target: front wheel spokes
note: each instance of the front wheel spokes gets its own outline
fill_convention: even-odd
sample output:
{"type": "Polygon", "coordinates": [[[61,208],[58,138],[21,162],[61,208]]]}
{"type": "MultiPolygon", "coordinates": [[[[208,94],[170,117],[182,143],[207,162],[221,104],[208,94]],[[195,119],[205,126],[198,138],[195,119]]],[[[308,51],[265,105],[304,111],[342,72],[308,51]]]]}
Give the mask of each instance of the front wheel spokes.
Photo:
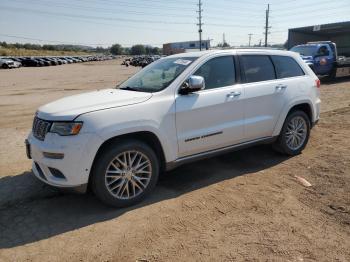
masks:
{"type": "Polygon", "coordinates": [[[107,185],[110,186],[111,185],[120,179],[122,179],[122,176],[118,175],[119,176],[107,176],[105,177],[111,178],[107,185]]]}
{"type": "Polygon", "coordinates": [[[132,178],[134,178],[136,184],[136,180],[142,187],[142,188],[146,188],[145,187],[147,183],[150,178],[146,177],[141,177],[136,175],[132,178]],[[143,183],[144,180],[146,183],[143,183]]]}
{"type": "Polygon", "coordinates": [[[133,187],[133,191],[136,196],[136,188],[140,191],[142,192],[143,188],[135,181],[135,177],[132,181],[131,179],[131,183],[133,187]]]}
{"type": "Polygon", "coordinates": [[[123,178],[121,182],[120,182],[116,185],[115,185],[109,189],[112,191],[112,192],[118,188],[119,188],[117,194],[120,190],[120,189],[124,183],[125,181],[123,178]]]}
{"type": "Polygon", "coordinates": [[[142,162],[143,158],[142,160],[142,156],[141,155],[135,167],[133,168],[136,170],[140,170],[140,169],[145,167],[148,165],[145,165],[149,163],[147,162],[149,161],[145,160],[142,162]]]}
{"type": "Polygon", "coordinates": [[[125,184],[126,184],[129,182],[125,179],[124,179],[121,184],[118,190],[115,194],[117,196],[118,196],[122,198],[124,190],[125,190],[125,184]]]}
{"type": "Polygon", "coordinates": [[[142,193],[147,187],[151,179],[152,171],[152,167],[151,162],[148,156],[139,151],[134,150],[130,151],[125,151],[121,153],[114,158],[109,165],[105,174],[105,184],[109,192],[115,197],[119,199],[130,199],[142,193]]]}
{"type": "Polygon", "coordinates": [[[115,159],[123,168],[123,169],[127,168],[128,164],[127,166],[126,158],[123,159],[125,160],[120,159],[120,156],[116,157],[115,159]]]}

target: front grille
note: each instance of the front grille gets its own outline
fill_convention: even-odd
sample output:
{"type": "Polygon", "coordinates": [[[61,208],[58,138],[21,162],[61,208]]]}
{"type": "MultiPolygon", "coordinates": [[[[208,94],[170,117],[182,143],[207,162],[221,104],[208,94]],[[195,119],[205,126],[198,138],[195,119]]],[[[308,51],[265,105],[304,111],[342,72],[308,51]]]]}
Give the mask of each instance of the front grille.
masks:
{"type": "Polygon", "coordinates": [[[33,123],[32,131],[35,138],[36,137],[38,139],[43,141],[44,140],[47,133],[50,129],[51,125],[51,122],[43,120],[39,118],[35,117],[33,123]]]}

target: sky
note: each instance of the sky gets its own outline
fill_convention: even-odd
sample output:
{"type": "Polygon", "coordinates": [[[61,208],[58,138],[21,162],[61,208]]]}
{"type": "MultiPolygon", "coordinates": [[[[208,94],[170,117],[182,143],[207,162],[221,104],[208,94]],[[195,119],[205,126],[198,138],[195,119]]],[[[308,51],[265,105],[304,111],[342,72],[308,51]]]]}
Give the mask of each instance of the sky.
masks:
{"type": "MultiPolygon", "coordinates": [[[[128,47],[137,44],[144,44],[161,47],[163,43],[198,40],[198,0],[55,0],[0,0],[0,41],[27,43],[50,44],[76,44],[107,47],[115,43],[128,47]]],[[[248,34],[252,34],[251,43],[258,44],[260,40],[264,41],[265,11],[269,2],[270,11],[268,43],[272,44],[285,43],[289,28],[345,21],[350,21],[350,0],[247,0],[202,0],[203,18],[203,39],[211,39],[211,44],[215,45],[223,41],[223,34],[225,34],[225,39],[231,46],[248,45],[248,34]]]]}

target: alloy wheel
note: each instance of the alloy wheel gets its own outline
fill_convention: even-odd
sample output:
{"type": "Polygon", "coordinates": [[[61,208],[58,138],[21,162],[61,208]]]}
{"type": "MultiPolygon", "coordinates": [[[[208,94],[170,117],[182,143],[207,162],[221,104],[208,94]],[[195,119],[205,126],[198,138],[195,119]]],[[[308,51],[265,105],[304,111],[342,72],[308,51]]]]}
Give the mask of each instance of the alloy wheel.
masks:
{"type": "Polygon", "coordinates": [[[139,151],[133,150],[131,151],[125,151],[117,155],[109,164],[106,170],[105,177],[105,185],[109,191],[115,198],[125,200],[134,198],[142,193],[147,187],[151,179],[152,173],[152,165],[150,159],[146,155],[139,151]]]}
{"type": "Polygon", "coordinates": [[[285,135],[286,143],[289,148],[293,150],[298,150],[303,144],[304,143],[307,136],[307,132],[308,132],[306,120],[302,117],[301,116],[297,116],[293,118],[292,118],[288,124],[287,127],[285,135]]]}

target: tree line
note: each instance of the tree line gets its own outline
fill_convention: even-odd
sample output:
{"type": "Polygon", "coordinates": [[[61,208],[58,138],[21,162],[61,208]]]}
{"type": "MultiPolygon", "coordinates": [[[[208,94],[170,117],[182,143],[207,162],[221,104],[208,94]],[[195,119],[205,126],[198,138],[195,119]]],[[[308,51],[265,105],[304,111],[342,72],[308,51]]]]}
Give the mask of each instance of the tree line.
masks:
{"type": "Polygon", "coordinates": [[[23,43],[8,43],[4,41],[5,42],[0,42],[0,47],[2,47],[12,49],[19,49],[36,50],[40,50],[61,51],[90,51],[94,49],[95,48],[85,46],[73,45],[59,45],[43,44],[45,45],[27,43],[21,44],[23,43]]]}
{"type": "Polygon", "coordinates": [[[21,44],[23,43],[8,43],[4,41],[0,43],[0,47],[12,49],[42,50],[59,51],[94,52],[107,54],[120,55],[159,55],[162,53],[162,49],[146,45],[138,44],[131,47],[123,47],[119,44],[115,44],[110,47],[105,48],[103,47],[96,47],[96,48],[88,46],[76,45],[68,45],[62,44],[58,45],[44,44],[45,45],[27,43],[21,44]]]}
{"type": "Polygon", "coordinates": [[[114,54],[115,55],[123,55],[121,54],[130,55],[159,55],[162,53],[162,49],[155,47],[140,44],[134,45],[130,48],[126,47],[123,47],[119,44],[115,44],[110,47],[110,53],[114,54]]]}

